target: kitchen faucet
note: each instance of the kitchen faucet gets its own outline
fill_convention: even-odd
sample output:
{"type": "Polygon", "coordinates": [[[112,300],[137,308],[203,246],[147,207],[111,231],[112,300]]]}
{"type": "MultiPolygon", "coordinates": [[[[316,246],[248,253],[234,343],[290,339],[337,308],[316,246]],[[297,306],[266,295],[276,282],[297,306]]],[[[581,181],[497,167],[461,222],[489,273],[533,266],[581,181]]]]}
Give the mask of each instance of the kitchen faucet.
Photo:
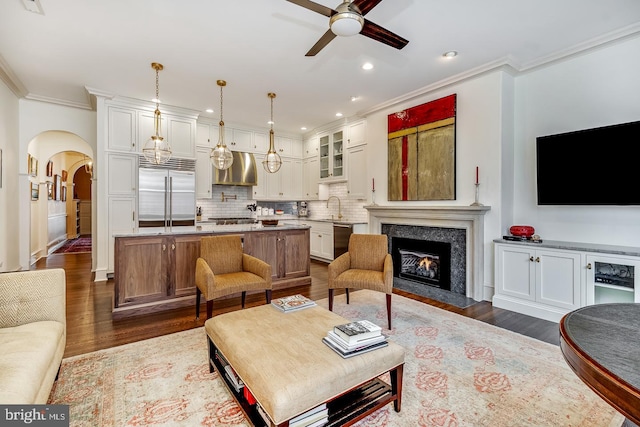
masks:
{"type": "Polygon", "coordinates": [[[329,201],[333,198],[337,199],[338,201],[338,211],[339,209],[338,215],[338,219],[340,219],[342,218],[341,207],[341,200],[336,196],[330,196],[327,200],[327,209],[329,206],[329,201]]]}

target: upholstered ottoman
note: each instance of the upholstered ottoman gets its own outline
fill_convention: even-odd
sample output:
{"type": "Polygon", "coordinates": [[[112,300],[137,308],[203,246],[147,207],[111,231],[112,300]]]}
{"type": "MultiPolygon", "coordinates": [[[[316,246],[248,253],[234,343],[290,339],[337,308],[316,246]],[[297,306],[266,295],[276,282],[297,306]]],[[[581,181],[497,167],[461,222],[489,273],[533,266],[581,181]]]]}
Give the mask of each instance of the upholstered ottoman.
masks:
{"type": "Polygon", "coordinates": [[[281,312],[269,304],[257,307],[223,314],[206,320],[205,327],[208,338],[211,369],[214,369],[215,350],[219,351],[228,362],[275,425],[288,425],[288,420],[323,403],[330,407],[329,416],[331,421],[333,408],[331,402],[343,401],[351,396],[348,392],[362,396],[362,389],[376,388],[375,395],[368,399],[374,403],[363,407],[355,414],[339,415],[348,418],[338,423],[353,422],[393,401],[396,412],[400,411],[404,357],[404,349],[391,341],[388,346],[346,359],[341,357],[323,343],[322,339],[333,326],[349,322],[345,318],[318,306],[287,313],[281,312]],[[382,382],[376,377],[390,372],[391,385],[382,382]],[[378,389],[381,382],[387,390],[378,389]]]}

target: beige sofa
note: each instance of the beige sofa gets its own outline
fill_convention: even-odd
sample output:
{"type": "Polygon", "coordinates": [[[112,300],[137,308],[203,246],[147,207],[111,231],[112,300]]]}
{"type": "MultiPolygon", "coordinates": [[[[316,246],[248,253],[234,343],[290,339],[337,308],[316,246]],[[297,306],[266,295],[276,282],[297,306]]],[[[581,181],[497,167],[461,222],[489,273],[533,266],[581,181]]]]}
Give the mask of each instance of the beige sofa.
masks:
{"type": "Polygon", "coordinates": [[[66,342],[66,304],[65,295],[66,287],[65,272],[61,269],[48,269],[0,274],[0,404],[46,404],[62,360],[66,342]]]}

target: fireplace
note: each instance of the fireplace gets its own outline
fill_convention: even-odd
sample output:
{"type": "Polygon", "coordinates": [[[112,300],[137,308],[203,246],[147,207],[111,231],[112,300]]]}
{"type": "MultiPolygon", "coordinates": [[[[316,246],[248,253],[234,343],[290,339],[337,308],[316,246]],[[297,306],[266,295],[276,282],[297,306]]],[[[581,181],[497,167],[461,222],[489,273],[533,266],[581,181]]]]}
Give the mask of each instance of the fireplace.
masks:
{"type": "Polygon", "coordinates": [[[416,239],[397,237],[392,237],[391,239],[392,253],[391,251],[394,267],[394,276],[405,279],[446,290],[451,290],[451,279],[450,275],[451,263],[451,243],[416,239]]]}

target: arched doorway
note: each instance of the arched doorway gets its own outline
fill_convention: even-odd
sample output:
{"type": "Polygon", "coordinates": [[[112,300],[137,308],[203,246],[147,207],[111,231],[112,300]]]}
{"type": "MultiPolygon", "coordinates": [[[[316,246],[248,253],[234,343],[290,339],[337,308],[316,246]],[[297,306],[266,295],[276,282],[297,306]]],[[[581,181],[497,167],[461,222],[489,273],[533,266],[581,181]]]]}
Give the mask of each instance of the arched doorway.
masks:
{"type": "MultiPolygon", "coordinates": [[[[68,239],[77,237],[79,214],[74,179],[78,170],[85,170],[85,164],[93,159],[92,149],[83,139],[72,133],[61,131],[47,131],[40,134],[28,144],[28,153],[30,158],[36,159],[37,164],[29,178],[32,189],[30,235],[30,260],[31,264],[41,257],[47,256],[68,239]]],[[[89,188],[89,201],[91,197],[91,182],[89,176],[89,182],[81,185],[89,188]]],[[[89,223],[91,223],[91,209],[89,204],[89,223]]]]}

